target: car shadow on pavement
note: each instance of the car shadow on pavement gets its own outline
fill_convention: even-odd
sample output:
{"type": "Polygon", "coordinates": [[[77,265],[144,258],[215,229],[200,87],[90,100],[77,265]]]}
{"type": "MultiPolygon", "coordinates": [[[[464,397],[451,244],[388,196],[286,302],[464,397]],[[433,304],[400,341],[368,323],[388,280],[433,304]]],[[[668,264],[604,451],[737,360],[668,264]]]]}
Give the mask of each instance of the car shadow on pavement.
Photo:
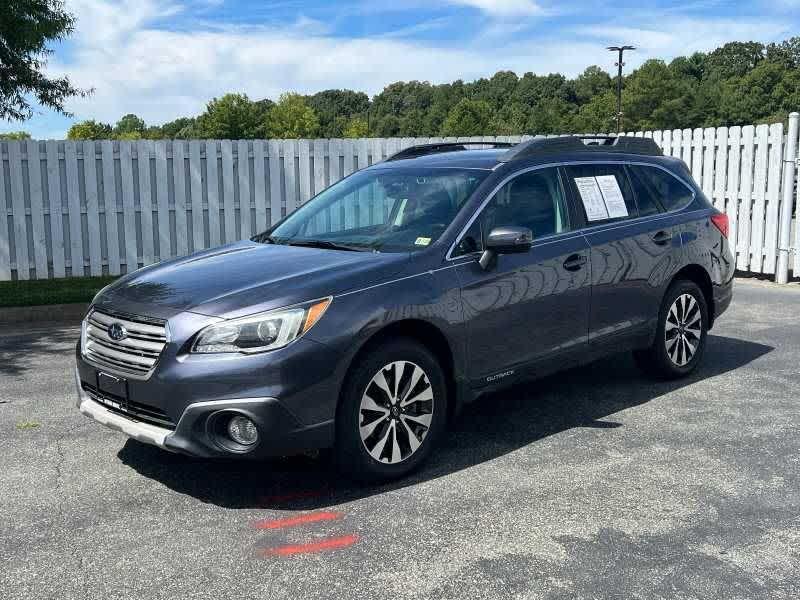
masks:
{"type": "Polygon", "coordinates": [[[228,508],[255,508],[285,510],[307,510],[333,506],[444,476],[499,457],[549,436],[575,427],[614,428],[625,425],[603,419],[628,408],[646,403],[696,382],[735,370],[772,351],[774,347],[730,337],[709,335],[704,362],[691,377],[675,381],[653,381],[638,370],[629,354],[609,357],[587,366],[570,370],[486,396],[465,407],[427,463],[421,470],[399,481],[381,485],[368,485],[351,482],[337,473],[331,463],[329,452],[256,462],[246,461],[197,459],[168,453],[129,439],[117,454],[123,463],[177,492],[190,495],[204,502],[228,508]]]}

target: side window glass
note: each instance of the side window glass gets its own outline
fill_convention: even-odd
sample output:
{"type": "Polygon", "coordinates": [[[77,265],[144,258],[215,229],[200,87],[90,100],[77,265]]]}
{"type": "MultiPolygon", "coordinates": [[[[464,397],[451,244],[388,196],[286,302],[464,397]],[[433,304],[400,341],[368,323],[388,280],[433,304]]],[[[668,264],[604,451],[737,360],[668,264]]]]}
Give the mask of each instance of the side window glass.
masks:
{"type": "Polygon", "coordinates": [[[485,208],[480,218],[482,231],[485,236],[495,227],[508,226],[528,227],[532,232],[535,239],[569,230],[568,215],[557,169],[549,168],[527,172],[518,176],[501,188],[492,200],[485,208]]]}
{"type": "Polygon", "coordinates": [[[566,167],[567,179],[572,187],[574,196],[583,211],[589,225],[637,217],[639,214],[631,186],[623,166],[619,165],[587,164],[566,167]]]}
{"type": "Polygon", "coordinates": [[[689,204],[693,198],[693,193],[687,186],[675,177],[658,168],[638,165],[630,165],[632,177],[638,185],[646,189],[648,194],[656,200],[667,211],[677,210],[683,208],[689,204]]]}
{"type": "Polygon", "coordinates": [[[510,181],[500,189],[465,233],[455,248],[454,255],[458,256],[482,250],[484,237],[495,227],[508,226],[525,227],[531,229],[535,239],[569,230],[569,217],[557,169],[549,168],[527,172],[518,176],[510,181]]]}
{"type": "Polygon", "coordinates": [[[483,249],[483,238],[481,228],[481,219],[476,219],[461,239],[457,246],[454,255],[461,255],[468,254],[484,250],[483,249]]]}
{"type": "Polygon", "coordinates": [[[652,185],[643,174],[639,168],[634,166],[629,166],[629,170],[631,182],[635,194],[640,216],[646,216],[656,214],[664,211],[659,199],[659,195],[652,185]]]}

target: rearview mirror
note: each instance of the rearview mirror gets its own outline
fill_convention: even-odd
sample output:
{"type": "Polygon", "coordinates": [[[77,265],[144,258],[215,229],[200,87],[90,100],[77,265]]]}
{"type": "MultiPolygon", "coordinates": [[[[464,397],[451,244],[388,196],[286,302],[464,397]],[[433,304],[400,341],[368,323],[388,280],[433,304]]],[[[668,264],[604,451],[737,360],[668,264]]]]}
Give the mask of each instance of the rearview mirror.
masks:
{"type": "Polygon", "coordinates": [[[533,236],[532,232],[529,228],[512,226],[504,226],[492,229],[486,240],[485,249],[479,261],[480,266],[486,271],[490,268],[498,254],[524,253],[530,250],[533,240],[533,236]]]}

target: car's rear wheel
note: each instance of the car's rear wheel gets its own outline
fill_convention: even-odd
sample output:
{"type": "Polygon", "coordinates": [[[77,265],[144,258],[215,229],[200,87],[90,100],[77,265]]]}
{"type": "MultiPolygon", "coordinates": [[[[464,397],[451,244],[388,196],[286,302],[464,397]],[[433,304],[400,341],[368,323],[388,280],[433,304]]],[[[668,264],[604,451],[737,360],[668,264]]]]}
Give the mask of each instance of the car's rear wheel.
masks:
{"type": "Polygon", "coordinates": [[[696,283],[686,280],[679,280],[672,284],[665,295],[659,315],[658,327],[652,347],[634,352],[637,362],[647,373],[664,378],[676,378],[686,376],[696,369],[704,352],[708,327],[708,309],[704,294],[696,283]]]}
{"type": "Polygon", "coordinates": [[[401,477],[415,469],[427,458],[445,426],[447,410],[447,389],[444,374],[436,358],[423,346],[411,340],[397,340],[373,348],[363,353],[347,378],[337,416],[336,428],[337,432],[335,453],[339,467],[345,473],[362,480],[382,481],[401,477]]]}

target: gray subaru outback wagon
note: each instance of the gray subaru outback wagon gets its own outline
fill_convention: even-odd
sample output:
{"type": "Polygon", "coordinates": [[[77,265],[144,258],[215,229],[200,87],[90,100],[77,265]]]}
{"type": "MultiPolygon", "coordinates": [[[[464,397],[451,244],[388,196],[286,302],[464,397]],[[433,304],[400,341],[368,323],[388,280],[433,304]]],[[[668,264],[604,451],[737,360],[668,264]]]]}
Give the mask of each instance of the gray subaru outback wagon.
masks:
{"type": "Polygon", "coordinates": [[[460,407],[487,392],[621,351],[632,351],[641,367],[654,376],[671,378],[689,375],[702,359],[707,333],[731,301],[734,266],[727,238],[727,217],[713,208],[680,160],[664,156],[650,139],[560,137],[517,144],[440,144],[412,147],[336,183],[265,232],[251,239],[149,266],[118,279],[96,296],[83,323],[75,373],[80,412],[133,438],[175,452],[204,457],[266,457],[331,446],[340,468],[354,476],[375,481],[402,476],[423,463],[460,407]]]}

